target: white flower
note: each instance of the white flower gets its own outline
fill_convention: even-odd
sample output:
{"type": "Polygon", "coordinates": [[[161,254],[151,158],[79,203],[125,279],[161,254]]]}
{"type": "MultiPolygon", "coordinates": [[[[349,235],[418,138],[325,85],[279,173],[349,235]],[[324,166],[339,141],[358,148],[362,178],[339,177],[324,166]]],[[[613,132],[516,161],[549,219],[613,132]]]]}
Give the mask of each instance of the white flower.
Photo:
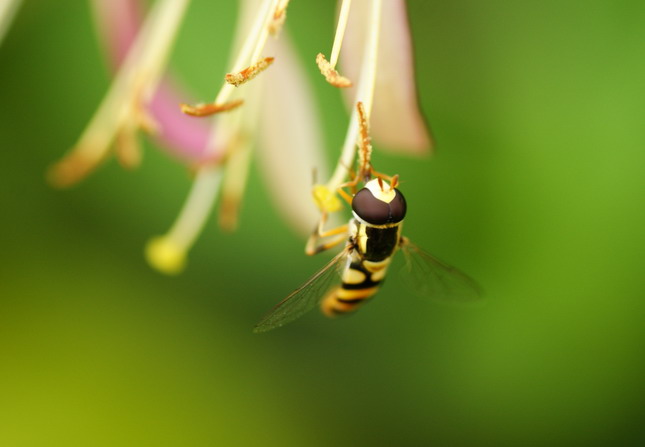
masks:
{"type": "MultiPolygon", "coordinates": [[[[260,166],[272,197],[293,228],[309,233],[322,211],[334,211],[340,207],[335,191],[346,179],[355,157],[358,126],[357,112],[353,106],[347,133],[337,166],[328,181],[313,188],[315,203],[311,199],[313,170],[321,178],[326,178],[323,136],[309,84],[299,60],[292,48],[287,30],[280,32],[286,17],[287,0],[246,0],[241,2],[233,63],[212,103],[191,105],[176,92],[174,82],[165,76],[165,65],[189,0],[157,0],[139,29],[139,2],[135,0],[94,0],[97,20],[108,50],[119,69],[115,80],[94,117],[70,153],[50,169],[49,178],[55,186],[68,186],[83,178],[104,160],[114,146],[116,155],[127,166],[135,166],[141,158],[135,136],[140,128],[152,133],[160,143],[197,168],[194,182],[185,204],[168,232],[151,240],[146,248],[146,257],[152,266],[165,273],[178,273],[184,268],[188,251],[200,234],[218,198],[221,227],[234,230],[249,171],[249,163],[257,146],[260,166]]],[[[412,65],[411,47],[404,2],[400,0],[344,0],[341,4],[337,29],[329,61],[320,53],[315,58],[327,80],[333,85],[344,88],[351,104],[363,102],[367,116],[371,114],[374,140],[400,152],[422,153],[430,148],[430,138],[417,107],[412,65]],[[340,60],[344,72],[342,76],[335,68],[340,60]]]]}

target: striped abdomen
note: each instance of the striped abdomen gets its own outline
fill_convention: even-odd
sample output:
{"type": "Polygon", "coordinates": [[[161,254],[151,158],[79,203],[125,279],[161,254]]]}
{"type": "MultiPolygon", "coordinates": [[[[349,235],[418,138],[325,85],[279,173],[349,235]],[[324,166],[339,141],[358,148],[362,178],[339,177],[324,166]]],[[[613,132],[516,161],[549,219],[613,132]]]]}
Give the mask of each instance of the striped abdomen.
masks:
{"type": "Polygon", "coordinates": [[[391,258],[376,262],[364,261],[352,257],[348,260],[348,264],[342,274],[342,284],[338,287],[332,290],[323,300],[321,304],[321,308],[324,314],[331,317],[354,311],[363,303],[377,293],[383,280],[391,258]]]}

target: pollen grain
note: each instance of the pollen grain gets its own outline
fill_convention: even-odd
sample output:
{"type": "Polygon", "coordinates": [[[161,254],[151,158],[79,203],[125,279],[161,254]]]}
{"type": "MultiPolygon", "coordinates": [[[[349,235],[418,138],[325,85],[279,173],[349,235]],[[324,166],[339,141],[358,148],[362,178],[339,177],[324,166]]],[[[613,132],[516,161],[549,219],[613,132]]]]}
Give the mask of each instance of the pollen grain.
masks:
{"type": "Polygon", "coordinates": [[[244,102],[241,98],[236,100],[231,101],[221,104],[216,104],[212,103],[206,104],[201,104],[193,106],[188,104],[180,104],[181,110],[184,114],[196,117],[203,117],[210,116],[217,113],[229,111],[241,106],[244,102]]]}
{"type": "Polygon", "coordinates": [[[337,70],[334,69],[329,61],[325,57],[322,53],[319,53],[316,58],[316,62],[321,72],[325,77],[326,81],[332,85],[338,88],[346,88],[352,86],[352,82],[347,78],[339,74],[337,70]]]}
{"type": "Polygon", "coordinates": [[[275,37],[279,36],[280,33],[286,20],[286,10],[290,0],[280,0],[274,11],[272,19],[268,26],[269,34],[275,37]]]}
{"type": "Polygon", "coordinates": [[[225,77],[225,81],[229,84],[233,85],[237,87],[251,80],[267,68],[273,63],[274,59],[273,57],[267,57],[260,60],[254,64],[237,73],[228,73],[225,77]]]}

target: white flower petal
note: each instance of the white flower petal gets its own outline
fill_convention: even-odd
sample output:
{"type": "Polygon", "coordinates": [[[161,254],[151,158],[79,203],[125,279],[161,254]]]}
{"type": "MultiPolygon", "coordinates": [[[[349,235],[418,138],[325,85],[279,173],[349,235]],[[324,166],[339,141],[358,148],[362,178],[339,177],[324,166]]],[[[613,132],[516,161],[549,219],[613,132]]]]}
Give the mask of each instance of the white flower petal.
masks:
{"type": "MultiPolygon", "coordinates": [[[[186,161],[199,161],[205,158],[210,129],[209,122],[186,116],[180,111],[179,103],[190,102],[190,96],[180,84],[173,78],[167,75],[162,80],[159,87],[150,100],[149,109],[151,116],[159,126],[157,140],[173,154],[186,161]]],[[[145,4],[138,0],[92,0],[95,22],[99,32],[99,36],[109,56],[111,67],[116,70],[126,57],[135,39],[143,21],[145,4]]]]}
{"type": "MultiPolygon", "coordinates": [[[[388,0],[383,2],[382,21],[379,43],[376,82],[373,107],[370,120],[372,137],[379,146],[393,151],[419,155],[427,154],[432,147],[432,141],[425,121],[419,109],[414,74],[414,64],[412,46],[406,7],[404,0],[388,0]]],[[[368,24],[370,0],[353,0],[350,11],[341,54],[341,72],[352,81],[358,80],[368,24]]],[[[355,87],[343,91],[350,107],[354,107],[355,87]]]]}
{"type": "Polygon", "coordinates": [[[0,41],[1,43],[12,22],[21,4],[22,0],[5,0],[0,2],[0,41]]]}
{"type": "Polygon", "coordinates": [[[302,66],[292,46],[287,32],[283,32],[279,40],[274,40],[268,47],[265,53],[275,55],[276,61],[270,69],[262,75],[265,86],[261,108],[261,123],[258,156],[260,167],[264,173],[267,185],[272,197],[280,210],[293,227],[305,235],[310,233],[321,214],[313,203],[311,190],[313,183],[313,173],[315,169],[318,180],[327,178],[328,169],[324,154],[322,134],[319,117],[315,105],[315,100],[302,66]]]}

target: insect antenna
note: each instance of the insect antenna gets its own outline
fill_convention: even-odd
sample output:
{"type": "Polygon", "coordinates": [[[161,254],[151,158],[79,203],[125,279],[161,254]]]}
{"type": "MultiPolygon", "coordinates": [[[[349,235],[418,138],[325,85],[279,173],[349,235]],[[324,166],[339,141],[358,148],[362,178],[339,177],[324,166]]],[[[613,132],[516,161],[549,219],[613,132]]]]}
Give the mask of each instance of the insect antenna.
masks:
{"type": "Polygon", "coordinates": [[[399,175],[397,174],[393,176],[390,182],[390,189],[392,190],[399,185],[399,175]]]}

